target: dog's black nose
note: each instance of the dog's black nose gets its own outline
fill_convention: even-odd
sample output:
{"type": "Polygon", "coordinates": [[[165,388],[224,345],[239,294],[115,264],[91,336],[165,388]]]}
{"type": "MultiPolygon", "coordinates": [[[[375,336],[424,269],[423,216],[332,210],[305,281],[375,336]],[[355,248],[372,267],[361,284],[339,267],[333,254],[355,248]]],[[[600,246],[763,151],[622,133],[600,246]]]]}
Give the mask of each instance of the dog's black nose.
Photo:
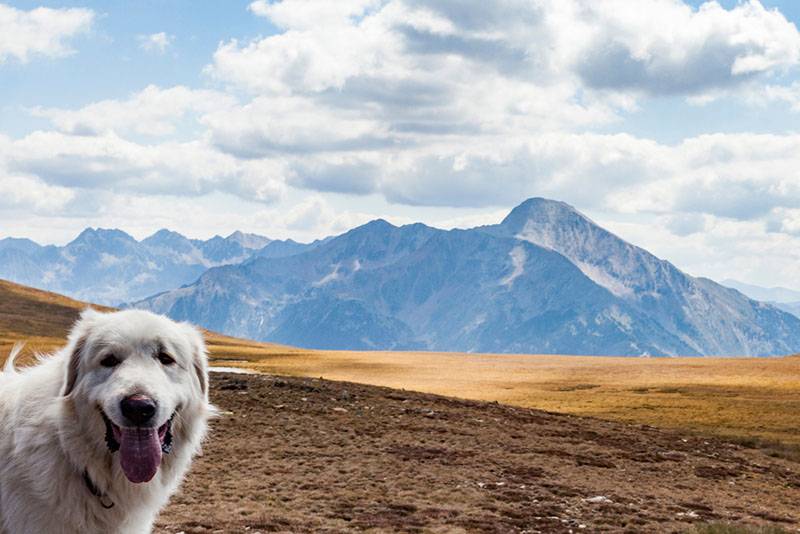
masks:
{"type": "Polygon", "coordinates": [[[120,402],[122,415],[135,425],[143,425],[147,423],[152,419],[156,412],[156,403],[148,397],[143,395],[137,394],[126,398],[120,402]]]}

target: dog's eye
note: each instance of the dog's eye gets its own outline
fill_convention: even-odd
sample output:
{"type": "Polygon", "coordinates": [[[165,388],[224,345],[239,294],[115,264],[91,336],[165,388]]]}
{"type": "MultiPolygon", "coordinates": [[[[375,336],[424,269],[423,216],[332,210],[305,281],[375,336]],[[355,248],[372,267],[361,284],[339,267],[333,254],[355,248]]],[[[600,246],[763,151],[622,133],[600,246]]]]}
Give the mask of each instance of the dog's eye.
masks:
{"type": "Polygon", "coordinates": [[[112,355],[108,355],[103,358],[100,363],[102,366],[110,368],[116,366],[120,363],[116,356],[112,355]]]}
{"type": "Polygon", "coordinates": [[[161,352],[158,354],[158,358],[161,363],[168,366],[174,364],[175,360],[168,354],[164,352],[161,352]]]}

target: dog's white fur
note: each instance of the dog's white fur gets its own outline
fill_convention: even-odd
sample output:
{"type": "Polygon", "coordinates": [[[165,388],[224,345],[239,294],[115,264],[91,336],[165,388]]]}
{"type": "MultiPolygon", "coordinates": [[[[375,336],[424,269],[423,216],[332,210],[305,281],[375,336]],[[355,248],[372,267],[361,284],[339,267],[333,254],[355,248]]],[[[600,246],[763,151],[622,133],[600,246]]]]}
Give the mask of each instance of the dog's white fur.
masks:
{"type": "Polygon", "coordinates": [[[179,485],[203,439],[213,409],[208,400],[208,371],[205,345],[201,334],[194,327],[143,311],[133,310],[110,313],[101,313],[87,309],[73,327],[66,348],[44,358],[35,366],[15,371],[11,362],[0,376],[0,534],[138,534],[150,532],[156,516],[179,485]],[[172,428],[173,451],[164,455],[159,470],[149,483],[131,484],[122,472],[118,453],[111,453],[105,441],[106,428],[100,409],[117,425],[124,426],[119,407],[120,399],[136,393],[148,395],[158,403],[156,418],[160,426],[174,413],[172,428]],[[103,367],[99,362],[111,352],[122,362],[114,368],[103,367]],[[157,357],[159,343],[176,362],[165,366],[157,357]],[[93,495],[83,478],[85,471],[104,498],[93,495]],[[113,508],[106,509],[101,502],[113,502],[113,508]]]}

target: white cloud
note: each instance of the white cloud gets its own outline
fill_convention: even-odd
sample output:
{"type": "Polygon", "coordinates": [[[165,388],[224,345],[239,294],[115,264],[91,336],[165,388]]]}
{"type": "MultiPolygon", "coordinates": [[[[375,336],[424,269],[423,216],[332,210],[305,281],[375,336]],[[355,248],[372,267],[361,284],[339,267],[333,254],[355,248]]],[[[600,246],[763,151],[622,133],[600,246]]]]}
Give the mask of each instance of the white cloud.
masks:
{"type": "Polygon", "coordinates": [[[322,196],[314,195],[303,200],[286,211],[281,218],[286,229],[297,231],[310,231],[319,236],[324,236],[337,234],[363,224],[379,217],[372,214],[349,211],[337,211],[322,196]]]}
{"type": "Polygon", "coordinates": [[[792,235],[796,237],[800,237],[800,207],[792,208],[779,208],[772,211],[768,220],[768,229],[772,230],[775,232],[780,232],[792,235]]]}
{"type": "Polygon", "coordinates": [[[72,38],[91,29],[95,15],[93,11],[81,8],[55,9],[41,7],[28,11],[20,10],[5,4],[0,4],[0,64],[11,58],[23,63],[28,62],[34,56],[61,57],[71,54],[73,50],[67,42],[72,38]]]}
{"type": "Polygon", "coordinates": [[[223,113],[234,106],[236,99],[229,95],[216,91],[208,90],[195,90],[180,85],[165,89],[150,84],[143,90],[132,95],[127,100],[106,100],[94,103],[76,110],[37,107],[31,110],[32,115],[49,119],[55,127],[64,132],[80,135],[96,135],[111,132],[162,136],[175,133],[177,121],[190,114],[198,114],[214,112],[223,113]]]}
{"type": "Polygon", "coordinates": [[[5,154],[6,164],[11,170],[37,176],[52,184],[66,187],[108,189],[141,193],[193,196],[205,194],[212,191],[226,191],[263,202],[273,202],[281,196],[284,189],[286,166],[279,160],[263,160],[241,161],[229,155],[218,152],[200,140],[182,143],[168,142],[156,145],[144,145],[125,140],[113,133],[95,136],[77,136],[54,132],[35,132],[10,144],[5,154]]]}
{"type": "Polygon", "coordinates": [[[269,3],[263,0],[252,3],[249,10],[270,20],[285,32],[241,45],[234,40],[221,44],[208,71],[216,77],[256,91],[283,92],[341,90],[351,81],[361,80],[377,87],[388,82],[424,77],[426,71],[438,74],[439,85],[481,80],[478,70],[494,70],[494,77],[537,82],[574,82],[576,77],[590,88],[641,91],[659,94],[695,94],[748,81],[751,77],[797,65],[800,60],[800,33],[778,10],[766,10],[757,0],[751,0],[728,10],[711,1],[694,10],[679,0],[641,0],[633,10],[626,0],[592,2],[585,0],[544,0],[537,2],[514,0],[488,3],[480,1],[434,3],[411,0],[326,2],[315,0],[287,0],[269,3]]]}
{"type": "Polygon", "coordinates": [[[334,3],[327,0],[287,0],[276,2],[271,2],[264,0],[256,0],[247,7],[255,15],[267,18],[281,28],[304,28],[335,24],[345,24],[355,17],[363,16],[369,10],[381,5],[381,0],[338,0],[334,3]]]}
{"type": "Polygon", "coordinates": [[[509,209],[501,209],[493,211],[484,211],[474,214],[436,220],[431,222],[432,226],[444,229],[469,229],[481,226],[497,224],[503,220],[509,213],[509,209]]]}
{"type": "Polygon", "coordinates": [[[600,9],[591,10],[583,21],[590,23],[592,36],[577,65],[578,72],[589,86],[598,88],[639,90],[657,94],[692,94],[743,83],[756,75],[796,65],[800,62],[800,33],[778,10],[766,10],[757,0],[744,2],[728,10],[716,2],[707,2],[695,10],[678,0],[651,0],[632,9],[630,3],[623,0],[610,0],[595,4],[600,9]]]}
{"type": "Polygon", "coordinates": [[[174,41],[175,37],[164,32],[159,32],[153,34],[137,36],[140,48],[146,52],[153,53],[164,54],[174,41]]]}
{"type": "Polygon", "coordinates": [[[567,200],[579,206],[595,206],[615,191],[623,191],[672,171],[674,163],[668,147],[623,134],[613,135],[549,133],[522,137],[485,137],[444,147],[407,152],[384,165],[385,176],[381,179],[381,189],[389,199],[397,202],[417,205],[484,206],[512,205],[520,200],[531,196],[540,195],[567,200]]]}
{"type": "Polygon", "coordinates": [[[389,136],[386,125],[363,114],[328,108],[303,97],[257,97],[249,104],[233,109],[218,109],[205,115],[202,120],[211,130],[215,143],[231,153],[246,157],[256,157],[278,153],[310,153],[322,151],[358,149],[364,146],[385,144],[389,136]]]}
{"type": "MultiPolygon", "coordinates": [[[[379,193],[392,202],[414,205],[478,207],[511,205],[532,194],[562,198],[579,206],[623,212],[702,212],[747,220],[797,201],[790,170],[796,166],[794,137],[702,136],[672,147],[627,135],[577,133],[593,126],[608,126],[639,104],[629,90],[645,91],[674,68],[685,74],[708,53],[729,59],[727,84],[736,83],[735,76],[777,69],[797,62],[797,31],[781,14],[750,1],[727,11],[715,3],[693,9],[676,0],[646,0],[659,22],[612,0],[605,4],[575,0],[433,3],[412,0],[323,2],[315,0],[277,2],[253,1],[249,9],[285,31],[241,45],[235,41],[221,44],[207,70],[214,78],[252,92],[251,100],[243,104],[221,91],[148,87],[125,100],[104,100],[77,110],[36,108],[33,114],[50,119],[64,134],[37,132],[15,142],[10,168],[60,186],[98,187],[107,182],[132,191],[198,195],[219,189],[272,201],[288,186],[314,191],[359,194],[379,193]],[[647,63],[633,85],[619,84],[594,91],[583,69],[592,53],[621,45],[627,57],[647,63]],[[125,139],[126,134],[162,136],[174,134],[187,118],[206,130],[196,141],[144,145],[125,139]]],[[[603,56],[593,60],[620,72],[603,56]]],[[[697,84],[698,91],[718,84],[711,81],[697,84]]]]}
{"type": "MultiPolygon", "coordinates": [[[[704,178],[685,159],[693,157],[691,145],[672,147],[633,137],[577,133],[598,127],[609,128],[638,107],[646,95],[679,94],[701,101],[715,91],[750,90],[760,75],[779,73],[800,61],[800,32],[780,13],[751,0],[726,10],[714,1],[693,9],[679,0],[644,0],[634,9],[621,0],[600,3],[577,0],[428,2],[413,0],[322,2],[314,0],[285,0],[281,2],[254,1],[249,9],[285,31],[244,44],[234,40],[220,45],[206,71],[215,79],[253,93],[253,101],[229,112],[210,114],[203,118],[217,147],[240,158],[285,155],[292,161],[291,184],[313,190],[361,193],[382,192],[390,201],[417,205],[482,206],[510,204],[530,194],[548,194],[590,205],[624,203],[622,210],[654,209],[653,193],[638,197],[641,188],[662,191],[688,172],[687,184],[741,183],[741,191],[711,207],[711,212],[742,212],[733,197],[752,191],[755,178],[734,180],[721,161],[699,166],[708,173],[704,178]]],[[[691,211],[691,184],[684,199],[672,198],[672,203],[691,211]]],[[[774,170],[784,177],[786,161],[779,161],[774,170]]],[[[736,141],[719,139],[714,151],[736,141]]],[[[748,169],[764,177],[753,162],[748,169]]]]}
{"type": "Polygon", "coordinates": [[[793,112],[800,112],[800,82],[795,82],[789,85],[765,85],[752,88],[746,95],[749,101],[754,104],[764,107],[774,102],[780,102],[788,105],[793,112]]]}
{"type": "Polygon", "coordinates": [[[68,188],[49,185],[34,177],[17,175],[6,175],[0,168],[0,207],[7,208],[14,208],[28,210],[38,213],[51,213],[55,211],[64,209],[75,196],[74,191],[68,188]]]}

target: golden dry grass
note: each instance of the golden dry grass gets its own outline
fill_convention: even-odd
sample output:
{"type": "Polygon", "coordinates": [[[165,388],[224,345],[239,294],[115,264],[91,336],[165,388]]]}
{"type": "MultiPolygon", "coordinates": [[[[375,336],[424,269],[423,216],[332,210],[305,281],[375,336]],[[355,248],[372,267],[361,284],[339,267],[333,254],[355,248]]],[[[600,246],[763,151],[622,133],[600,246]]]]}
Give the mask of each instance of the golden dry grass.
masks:
{"type": "MultiPolygon", "coordinates": [[[[735,438],[744,442],[758,440],[800,446],[797,415],[800,411],[800,358],[752,359],[699,358],[659,359],[518,355],[482,355],[449,353],[314,351],[243,340],[207,333],[212,361],[218,365],[245,367],[273,374],[319,377],[467,398],[674,428],[683,428],[735,438]]],[[[5,355],[15,341],[26,340],[36,350],[49,350],[61,345],[70,324],[86,304],[62,296],[0,281],[0,354],[5,355]]]]}
{"type": "MultiPolygon", "coordinates": [[[[0,362],[2,362],[16,342],[25,342],[25,356],[29,357],[33,352],[48,352],[63,346],[69,329],[82,310],[90,306],[101,311],[112,311],[113,308],[91,304],[73,299],[54,293],[35,289],[6,281],[0,279],[0,362]]],[[[230,337],[210,332],[205,332],[209,349],[214,357],[223,360],[249,354],[269,355],[274,353],[283,354],[294,354],[304,351],[279,345],[260,343],[230,337]]]]}
{"type": "Polygon", "coordinates": [[[515,405],[668,427],[683,428],[740,438],[752,438],[800,445],[797,415],[800,411],[800,358],[755,359],[694,358],[652,359],[531,355],[487,355],[435,353],[349,352],[318,351],[292,354],[249,355],[232,364],[269,373],[320,377],[435,393],[457,397],[500,402],[515,405]]]}

